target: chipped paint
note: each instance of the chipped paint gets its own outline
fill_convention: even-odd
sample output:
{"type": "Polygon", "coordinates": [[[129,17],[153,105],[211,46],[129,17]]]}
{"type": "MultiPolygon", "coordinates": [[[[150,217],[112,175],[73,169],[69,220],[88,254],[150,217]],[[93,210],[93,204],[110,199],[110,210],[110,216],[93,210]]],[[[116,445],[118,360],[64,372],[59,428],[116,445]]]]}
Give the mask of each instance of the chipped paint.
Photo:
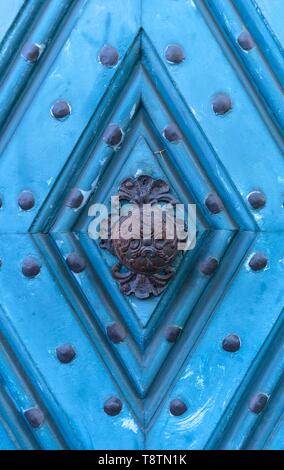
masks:
{"type": "Polygon", "coordinates": [[[136,435],[138,432],[138,427],[134,420],[129,418],[124,418],[122,421],[122,428],[128,429],[135,433],[136,435]]]}

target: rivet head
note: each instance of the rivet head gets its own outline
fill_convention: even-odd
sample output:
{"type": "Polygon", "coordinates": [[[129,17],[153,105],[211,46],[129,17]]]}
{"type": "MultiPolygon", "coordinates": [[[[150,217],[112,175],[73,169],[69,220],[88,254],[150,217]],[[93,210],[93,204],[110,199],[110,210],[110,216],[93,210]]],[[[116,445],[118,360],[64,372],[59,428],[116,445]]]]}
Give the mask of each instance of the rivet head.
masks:
{"type": "Polygon", "coordinates": [[[75,252],[73,252],[68,255],[66,259],[67,264],[71,270],[75,273],[81,273],[86,268],[86,264],[84,259],[82,256],[75,252]]]}
{"type": "Polygon", "coordinates": [[[172,64],[178,64],[182,62],[185,58],[184,52],[182,48],[178,45],[174,44],[171,44],[166,47],[165,56],[167,61],[172,64]]]}
{"type": "Polygon", "coordinates": [[[187,411],[187,407],[185,403],[179,399],[175,399],[170,402],[170,413],[175,416],[179,416],[183,414],[187,411]]]}
{"type": "Polygon", "coordinates": [[[107,329],[107,334],[110,340],[115,344],[117,344],[124,341],[126,338],[127,337],[126,332],[124,328],[121,324],[116,323],[112,323],[114,324],[108,326],[107,329]]]}
{"type": "Polygon", "coordinates": [[[268,259],[267,258],[264,254],[260,253],[255,253],[251,258],[249,262],[249,264],[250,268],[254,271],[259,271],[263,269],[267,266],[268,263],[268,259]]]}
{"type": "Polygon", "coordinates": [[[38,44],[32,43],[30,42],[25,44],[22,50],[22,57],[27,61],[33,63],[37,61],[41,53],[42,49],[38,44]]]}
{"type": "Polygon", "coordinates": [[[23,191],[19,196],[18,200],[18,204],[21,209],[25,211],[27,211],[33,208],[35,204],[35,199],[33,193],[29,191],[23,191]]]}
{"type": "Polygon", "coordinates": [[[119,414],[121,412],[122,408],[122,403],[120,399],[119,398],[114,396],[114,397],[109,398],[105,403],[104,406],[104,412],[110,416],[115,416],[119,414]]]}
{"type": "Polygon", "coordinates": [[[268,401],[269,397],[266,393],[263,393],[261,392],[252,397],[249,404],[249,409],[254,413],[259,414],[265,407],[268,401]]]}
{"type": "Polygon", "coordinates": [[[28,257],[23,261],[22,266],[22,271],[23,275],[27,277],[32,278],[38,275],[40,272],[41,267],[38,261],[32,257],[28,257]]]}
{"type": "Polygon", "coordinates": [[[65,204],[67,207],[74,208],[79,208],[81,205],[83,201],[84,197],[82,193],[79,189],[75,188],[73,188],[66,199],[65,204]]]}
{"type": "Polygon", "coordinates": [[[51,109],[51,113],[54,118],[59,119],[63,119],[70,115],[71,113],[71,108],[68,102],[67,102],[63,100],[57,100],[53,105],[51,109]]]}
{"type": "Polygon", "coordinates": [[[171,343],[174,343],[178,338],[181,332],[182,328],[178,326],[172,325],[174,326],[169,326],[167,327],[165,336],[167,341],[171,343]]]}
{"type": "Polygon", "coordinates": [[[118,63],[119,55],[117,51],[114,47],[109,45],[105,45],[100,51],[99,55],[99,59],[100,63],[106,67],[110,67],[109,68],[113,67],[118,63]]]}
{"type": "Polygon", "coordinates": [[[164,137],[170,142],[177,142],[181,140],[182,138],[181,134],[179,130],[175,124],[169,124],[164,130],[164,137]]]}
{"type": "Polygon", "coordinates": [[[112,146],[116,146],[120,144],[122,140],[123,136],[123,133],[121,129],[118,125],[114,124],[110,124],[106,129],[103,135],[103,139],[107,145],[112,146]]]}
{"type": "Polygon", "coordinates": [[[265,206],[266,200],[266,199],[264,195],[259,191],[254,191],[249,194],[247,198],[251,206],[255,209],[260,209],[265,206]]]}
{"type": "Polygon", "coordinates": [[[207,257],[200,265],[200,271],[205,275],[212,275],[216,270],[219,264],[217,259],[213,257],[207,257]]]}
{"type": "Polygon", "coordinates": [[[221,212],[224,208],[222,201],[220,199],[216,193],[209,193],[206,198],[205,200],[205,204],[208,210],[213,214],[217,214],[221,212]]]}
{"type": "Polygon", "coordinates": [[[243,31],[238,37],[238,43],[243,50],[248,51],[249,51],[255,47],[255,43],[252,37],[248,31],[243,31]]]}
{"type": "Polygon", "coordinates": [[[222,345],[223,349],[228,352],[235,352],[239,350],[240,348],[240,337],[235,334],[230,334],[223,338],[222,345]]]}
{"type": "Polygon", "coordinates": [[[213,110],[216,115],[223,115],[230,111],[232,108],[232,104],[231,99],[227,94],[223,93],[219,93],[214,96],[212,104],[213,106],[213,110]]]}
{"type": "Polygon", "coordinates": [[[71,344],[64,344],[56,348],[56,355],[58,359],[61,363],[67,364],[73,361],[76,356],[76,354],[75,350],[71,344]]]}
{"type": "Polygon", "coordinates": [[[34,407],[36,408],[31,408],[25,411],[24,410],[24,415],[31,427],[36,428],[40,427],[43,424],[44,420],[44,415],[41,409],[34,407]]]}

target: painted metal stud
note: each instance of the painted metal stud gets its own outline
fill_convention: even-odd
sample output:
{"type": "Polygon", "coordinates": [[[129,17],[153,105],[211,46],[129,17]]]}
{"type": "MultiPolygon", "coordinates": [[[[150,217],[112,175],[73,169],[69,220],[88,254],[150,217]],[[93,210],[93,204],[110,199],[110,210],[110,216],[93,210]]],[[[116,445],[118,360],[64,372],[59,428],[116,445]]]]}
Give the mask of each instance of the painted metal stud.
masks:
{"type": "Polygon", "coordinates": [[[44,420],[44,414],[40,408],[34,407],[24,411],[24,415],[31,427],[36,428],[38,428],[43,424],[44,420]]]}
{"type": "Polygon", "coordinates": [[[77,188],[72,188],[72,189],[66,199],[65,204],[66,206],[71,208],[76,209],[80,207],[84,199],[83,193],[77,188]]]}
{"type": "Polygon", "coordinates": [[[86,264],[84,259],[82,256],[75,252],[71,253],[67,256],[66,261],[70,269],[75,273],[81,273],[86,268],[86,264]]]}
{"type": "Polygon", "coordinates": [[[249,408],[253,413],[258,414],[264,409],[268,401],[269,397],[266,393],[263,393],[261,392],[251,398],[249,405],[249,408]]]}
{"type": "Polygon", "coordinates": [[[120,144],[123,138],[123,133],[121,129],[118,125],[114,124],[110,124],[106,129],[103,135],[103,139],[106,144],[110,146],[116,146],[120,144]]]}
{"type": "Polygon", "coordinates": [[[99,56],[99,62],[104,66],[109,68],[113,67],[117,64],[119,59],[119,55],[117,51],[113,46],[109,45],[105,45],[100,51],[99,56]]]}
{"type": "Polygon", "coordinates": [[[179,142],[182,138],[181,134],[179,130],[175,124],[169,124],[164,130],[164,136],[168,141],[172,143],[175,142],[175,143],[179,142]]]}
{"type": "Polygon", "coordinates": [[[20,195],[19,194],[18,203],[19,207],[24,211],[27,211],[33,208],[35,204],[35,199],[33,193],[30,191],[24,190],[26,191],[22,191],[20,195]]]}
{"type": "Polygon", "coordinates": [[[227,94],[223,93],[217,93],[214,97],[212,102],[213,110],[216,115],[223,115],[231,111],[232,107],[232,103],[231,99],[227,94]]]}
{"type": "Polygon", "coordinates": [[[171,44],[166,47],[165,56],[167,61],[172,64],[179,64],[185,59],[185,55],[183,50],[182,47],[176,44],[171,44]]]}
{"type": "Polygon", "coordinates": [[[249,263],[250,268],[254,271],[259,271],[263,269],[267,266],[268,262],[268,260],[266,256],[264,254],[260,253],[255,253],[250,260],[249,263]]]}
{"type": "Polygon", "coordinates": [[[71,107],[67,101],[63,100],[57,100],[53,105],[51,109],[51,113],[53,117],[59,120],[63,119],[70,115],[71,113],[71,107]]]}
{"type": "Polygon", "coordinates": [[[234,334],[230,334],[225,337],[224,338],[222,342],[222,347],[225,351],[230,352],[235,352],[239,350],[240,348],[240,339],[238,335],[234,334]]]}
{"type": "Polygon", "coordinates": [[[255,47],[255,43],[251,35],[248,31],[243,31],[238,37],[238,43],[243,50],[248,51],[249,51],[255,47]]]}
{"type": "Polygon", "coordinates": [[[122,408],[122,403],[120,399],[119,398],[114,396],[114,397],[109,398],[105,403],[104,406],[104,412],[110,416],[115,416],[119,414],[121,412],[122,408]]]}
{"type": "Polygon", "coordinates": [[[182,328],[178,326],[172,325],[174,326],[169,326],[167,327],[165,337],[168,342],[173,343],[177,340],[180,335],[182,328]]]}
{"type": "Polygon", "coordinates": [[[124,328],[121,324],[116,323],[112,323],[114,324],[108,326],[107,329],[107,334],[110,340],[115,344],[117,344],[124,341],[125,340],[127,336],[126,332],[124,328]]]}
{"type": "Polygon", "coordinates": [[[42,47],[35,43],[29,42],[25,44],[22,50],[22,57],[27,61],[31,63],[32,63],[36,62],[39,58],[41,54],[42,50],[42,47]]]}
{"type": "Polygon", "coordinates": [[[213,214],[217,214],[221,212],[224,208],[224,207],[222,202],[216,193],[212,193],[208,194],[205,200],[205,204],[208,210],[213,214]]]}
{"type": "Polygon", "coordinates": [[[31,257],[26,257],[28,258],[25,258],[22,264],[22,272],[25,277],[32,278],[37,276],[40,272],[41,267],[39,263],[35,258],[31,257]]]}
{"type": "Polygon", "coordinates": [[[64,364],[67,364],[71,362],[75,359],[76,355],[76,352],[74,348],[71,344],[64,344],[56,348],[56,355],[59,361],[64,364]]]}
{"type": "Polygon", "coordinates": [[[216,270],[219,264],[217,259],[213,257],[207,257],[200,265],[200,271],[205,275],[212,275],[216,270]]]}
{"type": "Polygon", "coordinates": [[[187,406],[184,402],[179,399],[173,399],[170,403],[170,413],[174,416],[179,416],[183,414],[187,411],[187,406]]]}
{"type": "Polygon", "coordinates": [[[247,198],[250,204],[253,209],[260,209],[265,206],[266,200],[264,194],[259,191],[254,191],[250,193],[247,198]]]}

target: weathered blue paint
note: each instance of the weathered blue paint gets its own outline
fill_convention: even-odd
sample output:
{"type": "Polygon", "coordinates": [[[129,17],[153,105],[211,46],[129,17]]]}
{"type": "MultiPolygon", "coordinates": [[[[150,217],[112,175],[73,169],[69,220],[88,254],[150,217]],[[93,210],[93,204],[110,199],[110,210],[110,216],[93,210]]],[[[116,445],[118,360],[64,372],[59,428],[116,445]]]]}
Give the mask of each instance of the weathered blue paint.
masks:
{"type": "Polygon", "coordinates": [[[276,449],[283,448],[283,305],[284,240],[283,99],[283,39],[279,21],[284,9],[279,0],[162,0],[77,0],[28,1],[0,2],[1,76],[0,101],[0,260],[0,449],[276,449]],[[143,300],[122,295],[111,273],[113,257],[88,236],[89,208],[93,202],[108,203],[123,178],[141,174],[166,179],[180,202],[197,204],[197,241],[195,249],[176,259],[177,274],[160,297],[143,300]],[[124,140],[117,150],[105,145],[101,135],[109,123],[117,123],[124,131],[124,140]],[[98,60],[99,50],[107,43],[116,48],[120,56],[116,67],[106,69],[98,60]],[[212,98],[220,91],[231,96],[232,110],[223,116],[213,114],[212,98]],[[122,323],[128,334],[124,342],[116,345],[108,339],[105,328],[114,322],[122,323]],[[65,257],[75,250],[85,258],[87,267],[80,275],[70,272],[65,257]],[[21,55],[22,46],[29,40],[43,46],[39,60],[30,64],[21,55]],[[22,261],[30,255],[41,263],[40,274],[31,280],[21,273],[22,261]],[[164,59],[168,44],[182,45],[186,58],[175,66],[164,59]],[[56,100],[65,100],[71,105],[71,115],[60,122],[49,111],[56,100]],[[46,418],[40,428],[32,428],[23,412],[35,406],[41,408],[46,418]],[[209,255],[218,258],[220,266],[212,278],[201,274],[199,263],[209,255]],[[270,395],[266,408],[258,415],[249,410],[250,399],[259,392],[270,395]],[[56,347],[68,343],[74,347],[77,357],[66,365],[56,357],[56,347]],[[77,210],[64,205],[67,194],[75,186],[83,192],[84,202],[77,210]],[[224,211],[214,215],[206,209],[205,198],[215,191],[224,203],[224,211]],[[231,354],[222,348],[222,339],[231,332],[241,337],[241,348],[231,354]],[[170,144],[163,135],[164,128],[173,121],[184,137],[179,144],[170,144]],[[260,272],[251,271],[248,262],[256,251],[266,254],[269,265],[260,272]],[[34,194],[35,206],[27,212],[18,207],[18,195],[26,189],[34,194]],[[267,202],[262,209],[253,210],[246,197],[256,189],[264,194],[267,202]],[[124,406],[117,416],[104,413],[104,402],[116,395],[124,406]],[[248,29],[257,46],[246,53],[236,39],[244,29],[248,29]],[[188,410],[181,416],[170,415],[169,404],[175,397],[185,402],[188,410]],[[179,325],[183,331],[175,344],[166,341],[165,332],[168,325],[179,325]]]}

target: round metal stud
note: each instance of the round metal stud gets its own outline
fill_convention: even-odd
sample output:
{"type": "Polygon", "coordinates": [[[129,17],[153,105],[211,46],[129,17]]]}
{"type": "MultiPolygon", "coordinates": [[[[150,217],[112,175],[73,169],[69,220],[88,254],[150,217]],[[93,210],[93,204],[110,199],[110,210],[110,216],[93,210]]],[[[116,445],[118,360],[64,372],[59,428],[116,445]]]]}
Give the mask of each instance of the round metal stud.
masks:
{"type": "Polygon", "coordinates": [[[213,257],[207,257],[200,265],[200,271],[205,275],[212,275],[216,270],[219,264],[217,259],[213,257]]]}
{"type": "Polygon", "coordinates": [[[230,334],[223,338],[222,345],[223,349],[228,352],[235,352],[239,350],[240,348],[240,337],[235,334],[230,334]]]}
{"type": "Polygon", "coordinates": [[[118,125],[114,124],[110,124],[106,129],[103,135],[103,139],[107,145],[112,146],[116,146],[120,144],[122,140],[123,136],[123,133],[121,129],[118,125]]]}
{"type": "Polygon", "coordinates": [[[33,193],[29,191],[22,191],[20,195],[19,194],[18,203],[19,207],[24,211],[27,211],[33,208],[35,204],[35,199],[33,193]]]}
{"type": "Polygon", "coordinates": [[[122,408],[122,403],[120,399],[119,398],[114,396],[114,397],[109,398],[105,403],[104,406],[104,412],[110,416],[115,416],[119,414],[121,412],[122,408]]]}
{"type": "Polygon", "coordinates": [[[205,200],[205,204],[208,210],[213,214],[217,214],[221,212],[224,208],[222,201],[220,199],[216,193],[209,193],[205,200]]]}
{"type": "Polygon", "coordinates": [[[267,266],[268,262],[268,260],[266,256],[264,254],[260,253],[255,253],[250,260],[249,263],[250,268],[254,271],[259,271],[263,269],[267,266]]]}
{"type": "Polygon", "coordinates": [[[212,104],[213,106],[213,110],[216,115],[223,115],[230,111],[232,108],[232,104],[231,99],[227,94],[223,93],[219,93],[214,96],[212,104]]]}
{"type": "Polygon", "coordinates": [[[31,408],[25,411],[24,410],[24,415],[31,427],[36,428],[38,428],[43,424],[44,420],[44,415],[41,409],[34,407],[36,408],[31,408]]]}
{"type": "Polygon", "coordinates": [[[22,272],[25,277],[33,278],[33,277],[37,276],[40,272],[41,267],[38,261],[32,257],[28,257],[23,261],[22,266],[22,272]]]}
{"type": "Polygon", "coordinates": [[[243,50],[248,51],[249,51],[255,47],[255,43],[252,37],[248,31],[243,31],[238,37],[238,43],[243,50]]]}
{"type": "Polygon", "coordinates": [[[115,66],[118,62],[119,58],[119,54],[115,48],[109,45],[105,45],[100,51],[99,55],[99,59],[100,63],[106,67],[110,68],[115,66]]]}
{"type": "Polygon", "coordinates": [[[174,44],[171,44],[166,47],[165,56],[167,61],[172,64],[178,64],[182,62],[185,58],[184,52],[182,48],[178,45],[174,44]]]}
{"type": "Polygon", "coordinates": [[[27,61],[33,63],[37,61],[41,53],[42,49],[38,44],[32,43],[30,42],[25,44],[22,50],[22,57],[27,61]]]}
{"type": "Polygon", "coordinates": [[[249,409],[254,413],[259,414],[265,407],[268,401],[269,397],[266,393],[262,393],[262,392],[251,398],[249,405],[249,409]]]}
{"type": "Polygon", "coordinates": [[[82,193],[79,189],[75,188],[73,188],[70,192],[67,198],[66,197],[65,205],[68,207],[76,209],[80,207],[84,199],[84,197],[82,193]]]}
{"type": "Polygon", "coordinates": [[[71,253],[67,256],[66,261],[70,269],[75,273],[81,273],[86,268],[86,264],[84,259],[82,256],[75,252],[71,253]]]}
{"type": "Polygon", "coordinates": [[[71,113],[71,108],[68,102],[67,102],[63,100],[57,100],[53,105],[51,109],[51,113],[54,118],[59,119],[63,119],[70,115],[71,113]]]}
{"type": "Polygon", "coordinates": [[[174,343],[178,338],[182,330],[182,328],[178,326],[172,325],[174,326],[169,326],[167,327],[165,336],[167,341],[171,343],[174,343]]]}
{"type": "Polygon", "coordinates": [[[175,416],[179,416],[183,414],[187,411],[187,407],[185,403],[182,401],[178,399],[175,399],[170,402],[170,413],[175,416]]]}
{"type": "Polygon", "coordinates": [[[255,192],[251,192],[248,196],[248,200],[251,206],[255,209],[260,209],[265,206],[266,200],[266,199],[264,195],[259,191],[253,191],[255,192]]]}
{"type": "Polygon", "coordinates": [[[169,124],[164,130],[164,137],[170,142],[179,142],[182,138],[181,134],[179,131],[179,130],[175,124],[169,124]]]}
{"type": "Polygon", "coordinates": [[[76,352],[72,345],[70,344],[64,344],[56,348],[56,354],[59,361],[64,364],[67,364],[73,361],[76,356],[76,352]]]}
{"type": "Polygon", "coordinates": [[[114,324],[108,326],[107,329],[107,334],[110,340],[115,344],[117,344],[124,341],[126,338],[127,337],[126,332],[124,328],[121,324],[116,323],[112,323],[114,324]]]}

